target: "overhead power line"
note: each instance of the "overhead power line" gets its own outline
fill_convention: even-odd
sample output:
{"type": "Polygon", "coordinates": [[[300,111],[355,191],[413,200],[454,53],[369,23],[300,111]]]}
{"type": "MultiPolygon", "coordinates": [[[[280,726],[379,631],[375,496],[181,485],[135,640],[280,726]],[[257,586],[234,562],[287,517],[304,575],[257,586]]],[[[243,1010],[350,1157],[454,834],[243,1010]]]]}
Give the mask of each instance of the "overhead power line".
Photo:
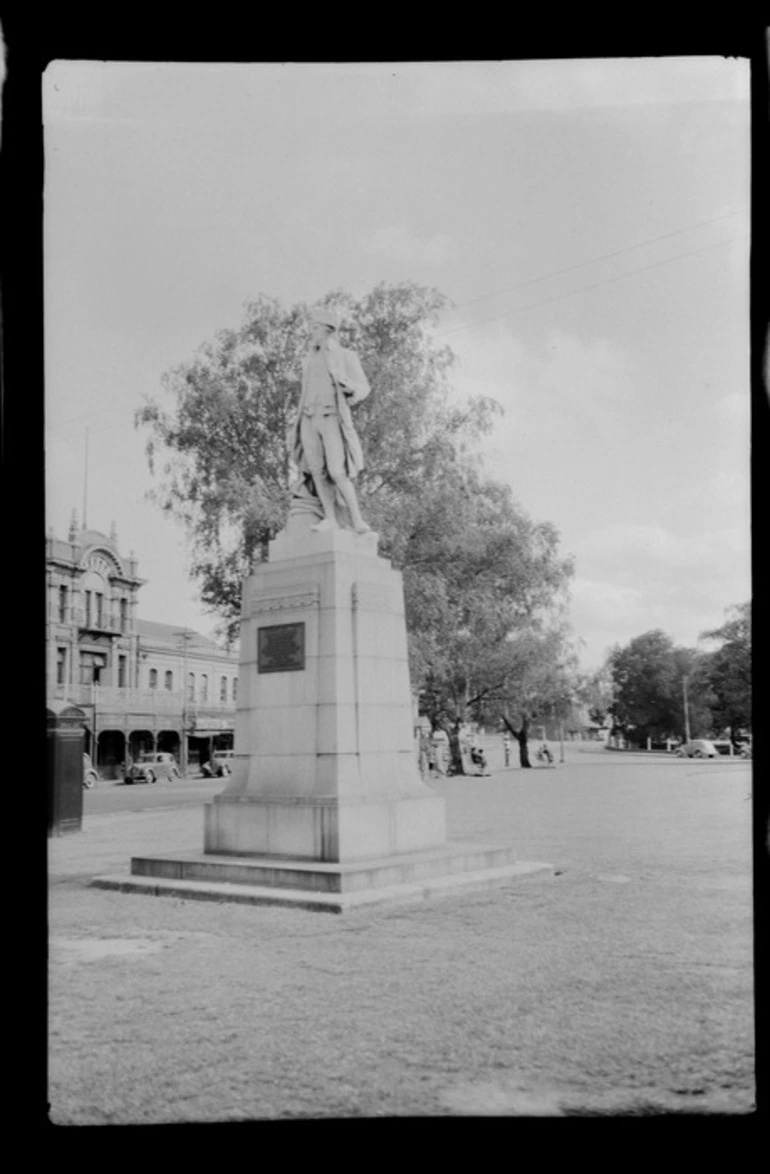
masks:
{"type": "MultiPolygon", "coordinates": [[[[48,435],[66,439],[63,433],[72,431],[73,436],[80,433],[82,426],[80,421],[90,419],[102,413],[96,412],[94,413],[85,413],[66,421],[47,427],[46,431],[48,435]]],[[[119,427],[123,429],[127,427],[124,414],[122,419],[110,422],[103,422],[91,427],[91,432],[103,431],[119,427]]],[[[115,409],[123,414],[125,409],[115,409]]]]}
{"type": "Polygon", "coordinates": [[[744,236],[727,239],[701,248],[683,253],[630,270],[615,277],[607,278],[586,286],[580,286],[573,290],[537,302],[515,307],[505,312],[484,319],[480,319],[436,333],[436,339],[494,321],[505,319],[525,310],[541,307],[573,296],[580,293],[590,291],[602,286],[618,282],[641,273],[661,267],[679,260],[747,239],[744,236]]]}
{"type": "Polygon", "coordinates": [[[544,275],[528,279],[504,288],[455,305],[452,309],[459,309],[533,285],[573,271],[617,257],[655,243],[702,228],[729,218],[743,214],[742,211],[732,211],[656,237],[646,239],[618,250],[592,258],[544,275]]]}

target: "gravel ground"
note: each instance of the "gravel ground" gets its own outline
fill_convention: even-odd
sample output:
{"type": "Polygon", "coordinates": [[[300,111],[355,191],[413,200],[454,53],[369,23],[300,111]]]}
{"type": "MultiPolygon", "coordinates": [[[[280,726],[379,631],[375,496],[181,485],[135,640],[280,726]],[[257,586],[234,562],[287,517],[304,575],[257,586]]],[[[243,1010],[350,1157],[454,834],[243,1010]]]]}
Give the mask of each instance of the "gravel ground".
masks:
{"type": "Polygon", "coordinates": [[[549,860],[559,872],[401,907],[374,907],[340,915],[108,892],[87,886],[91,875],[127,870],[131,853],[202,847],[202,810],[193,808],[90,816],[82,832],[49,841],[49,1115],[56,1124],[136,1124],[337,1117],[536,1116],[748,1113],[754,1102],[749,766],[586,753],[570,746],[565,765],[552,769],[498,771],[489,779],[444,779],[435,786],[447,799],[450,837],[515,845],[520,860],[549,860]]]}

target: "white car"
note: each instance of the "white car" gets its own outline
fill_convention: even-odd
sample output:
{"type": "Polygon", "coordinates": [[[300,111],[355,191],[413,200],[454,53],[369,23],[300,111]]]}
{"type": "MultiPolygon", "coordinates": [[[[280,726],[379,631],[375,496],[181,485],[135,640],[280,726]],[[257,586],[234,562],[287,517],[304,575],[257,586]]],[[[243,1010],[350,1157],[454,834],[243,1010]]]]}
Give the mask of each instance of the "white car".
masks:
{"type": "Polygon", "coordinates": [[[675,752],[675,756],[682,757],[705,758],[714,758],[718,757],[718,751],[712,741],[705,739],[694,739],[679,746],[675,752]]]}
{"type": "Polygon", "coordinates": [[[203,764],[201,768],[203,774],[207,777],[225,777],[231,773],[233,764],[234,750],[214,750],[211,761],[203,764]]]}

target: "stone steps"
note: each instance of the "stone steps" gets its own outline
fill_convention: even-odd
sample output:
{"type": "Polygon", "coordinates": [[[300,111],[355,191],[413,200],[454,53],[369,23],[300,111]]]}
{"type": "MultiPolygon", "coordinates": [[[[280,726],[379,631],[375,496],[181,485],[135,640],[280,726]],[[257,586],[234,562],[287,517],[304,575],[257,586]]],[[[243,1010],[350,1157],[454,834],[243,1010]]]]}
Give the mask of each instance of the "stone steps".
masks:
{"type": "Polygon", "coordinates": [[[342,912],[369,904],[413,901],[465,889],[480,888],[537,874],[553,873],[553,866],[547,863],[514,861],[512,849],[494,846],[449,843],[436,849],[394,857],[345,863],[243,857],[211,856],[200,853],[174,853],[159,857],[133,857],[130,876],[98,876],[90,882],[96,887],[130,892],[265,905],[281,905],[326,912],[342,912]]]}

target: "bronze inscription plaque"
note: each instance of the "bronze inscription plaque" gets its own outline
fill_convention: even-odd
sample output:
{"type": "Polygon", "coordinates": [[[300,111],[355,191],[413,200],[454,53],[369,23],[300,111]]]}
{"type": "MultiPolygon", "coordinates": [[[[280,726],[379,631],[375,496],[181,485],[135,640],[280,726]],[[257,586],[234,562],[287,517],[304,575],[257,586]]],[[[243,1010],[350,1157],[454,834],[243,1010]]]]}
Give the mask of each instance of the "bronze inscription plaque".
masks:
{"type": "Polygon", "coordinates": [[[298,623],[260,627],[257,632],[258,644],[258,673],[295,671],[305,669],[305,623],[298,623]]]}

